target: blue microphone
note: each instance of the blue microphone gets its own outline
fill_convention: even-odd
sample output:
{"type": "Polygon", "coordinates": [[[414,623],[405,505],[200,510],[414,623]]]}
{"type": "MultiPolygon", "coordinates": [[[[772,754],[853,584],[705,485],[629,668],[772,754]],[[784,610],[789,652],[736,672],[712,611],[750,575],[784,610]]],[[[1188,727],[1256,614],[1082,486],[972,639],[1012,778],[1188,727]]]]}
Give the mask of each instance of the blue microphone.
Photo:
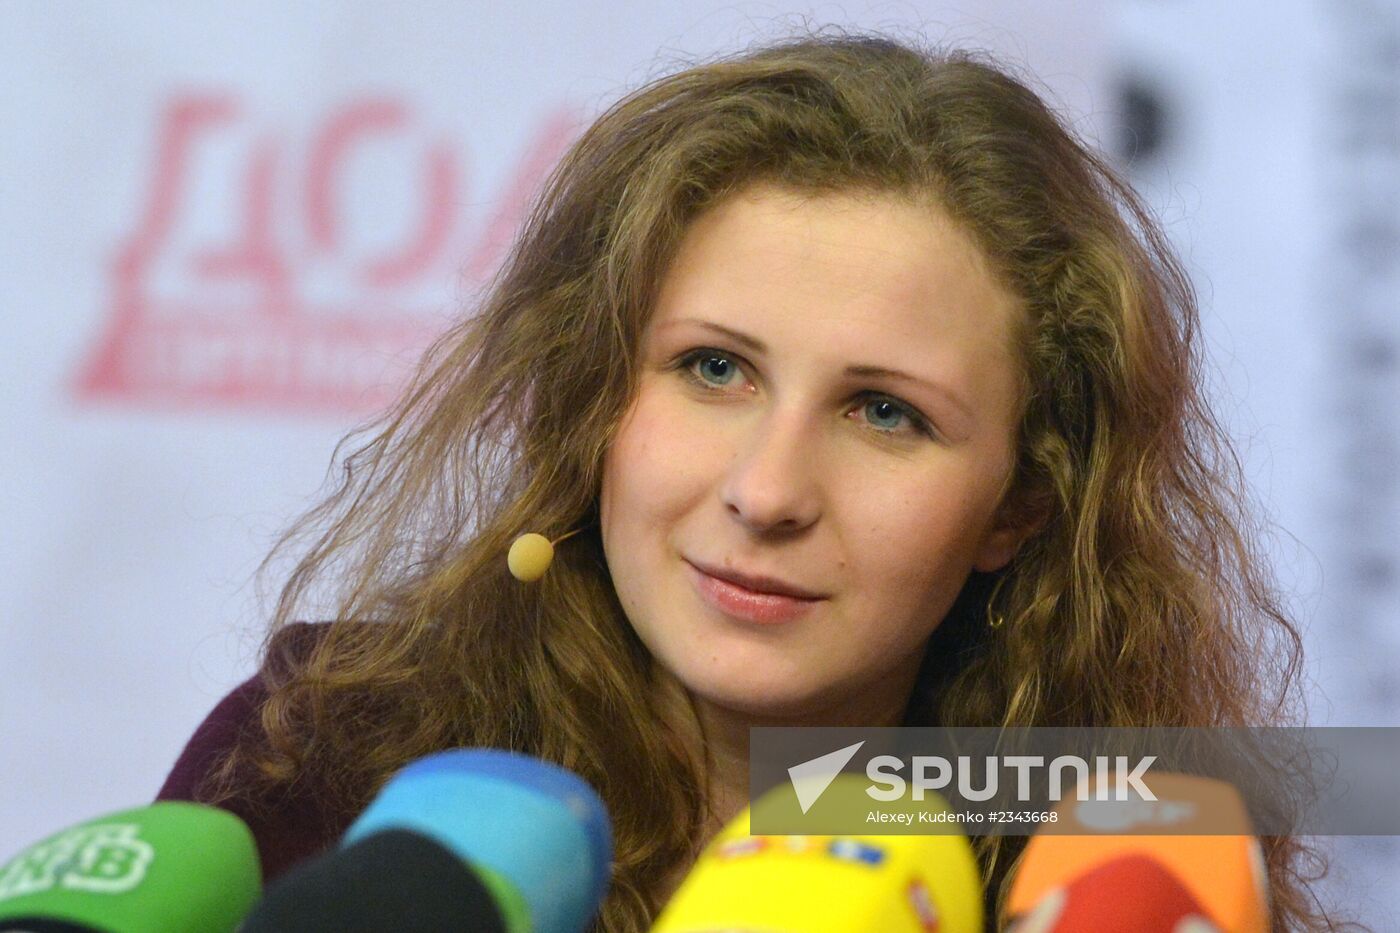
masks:
{"type": "Polygon", "coordinates": [[[415,933],[452,929],[508,933],[581,933],[592,922],[609,883],[612,852],[610,822],[600,798],[587,783],[571,772],[525,755],[489,749],[460,749],[434,754],[412,763],[393,776],[346,833],[338,849],[296,869],[274,884],[244,924],[243,933],[378,933],[386,928],[415,933]]]}
{"type": "Polygon", "coordinates": [[[535,933],[577,933],[587,927],[607,891],[612,857],[611,825],[603,802],[586,782],[569,771],[529,756],[492,749],[459,749],[440,753],[415,761],[396,774],[344,836],[347,846],[378,832],[394,829],[409,830],[435,840],[488,879],[495,874],[523,897],[535,933]]]}

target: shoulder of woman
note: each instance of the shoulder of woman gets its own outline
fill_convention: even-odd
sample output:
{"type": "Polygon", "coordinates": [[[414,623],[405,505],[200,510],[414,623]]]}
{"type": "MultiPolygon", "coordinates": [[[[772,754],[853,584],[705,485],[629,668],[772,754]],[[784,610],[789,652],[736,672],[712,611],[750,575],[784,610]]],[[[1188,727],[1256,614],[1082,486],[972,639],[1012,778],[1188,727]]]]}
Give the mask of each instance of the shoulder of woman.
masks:
{"type": "MultiPolygon", "coordinates": [[[[313,792],[270,794],[264,791],[210,797],[210,780],[217,768],[236,747],[261,728],[260,713],[269,693],[263,668],[222,698],[194,731],[159,790],[156,799],[203,803],[212,802],[239,817],[252,830],[262,859],[264,876],[270,879],[303,858],[317,853],[333,842],[342,821],[327,818],[313,792]]],[[[310,652],[326,626],[298,622],[276,633],[269,647],[269,656],[275,656],[279,665],[310,652]]]]}
{"type": "MultiPolygon", "coordinates": [[[[200,782],[223,754],[239,742],[248,730],[258,727],[260,711],[269,694],[266,683],[267,663],[265,659],[264,667],[223,697],[194,731],[162,787],[157,799],[175,799],[196,800],[200,782]]],[[[281,667],[289,660],[305,658],[326,628],[324,624],[295,623],[278,631],[270,641],[266,657],[276,659],[273,663],[281,667]]]]}

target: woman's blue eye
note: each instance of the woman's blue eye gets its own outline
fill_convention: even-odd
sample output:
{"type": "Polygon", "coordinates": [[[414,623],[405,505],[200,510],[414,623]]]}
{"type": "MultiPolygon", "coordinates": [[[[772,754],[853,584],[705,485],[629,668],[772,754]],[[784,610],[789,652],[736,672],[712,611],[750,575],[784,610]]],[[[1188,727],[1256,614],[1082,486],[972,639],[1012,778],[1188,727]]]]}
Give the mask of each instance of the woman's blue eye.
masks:
{"type": "Polygon", "coordinates": [[[877,417],[892,417],[896,419],[896,423],[888,426],[891,429],[897,427],[897,420],[902,417],[908,417],[908,415],[890,400],[884,399],[874,399],[866,404],[867,411],[872,411],[876,409],[881,409],[881,415],[877,417]]]}
{"type": "Polygon", "coordinates": [[[720,381],[712,384],[728,384],[728,377],[732,375],[735,368],[732,362],[725,357],[712,355],[696,355],[702,374],[708,364],[719,364],[710,371],[719,373],[720,381]]]}

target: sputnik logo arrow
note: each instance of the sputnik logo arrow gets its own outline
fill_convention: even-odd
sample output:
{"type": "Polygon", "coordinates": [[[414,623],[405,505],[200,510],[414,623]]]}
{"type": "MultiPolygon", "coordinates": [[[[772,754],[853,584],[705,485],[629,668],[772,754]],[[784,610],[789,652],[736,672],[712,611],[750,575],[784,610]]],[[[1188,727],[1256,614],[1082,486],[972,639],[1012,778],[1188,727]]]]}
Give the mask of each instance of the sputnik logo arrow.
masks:
{"type": "Polygon", "coordinates": [[[802,813],[806,814],[810,808],[825,791],[831,783],[865,743],[862,741],[791,767],[788,770],[802,813]]]}

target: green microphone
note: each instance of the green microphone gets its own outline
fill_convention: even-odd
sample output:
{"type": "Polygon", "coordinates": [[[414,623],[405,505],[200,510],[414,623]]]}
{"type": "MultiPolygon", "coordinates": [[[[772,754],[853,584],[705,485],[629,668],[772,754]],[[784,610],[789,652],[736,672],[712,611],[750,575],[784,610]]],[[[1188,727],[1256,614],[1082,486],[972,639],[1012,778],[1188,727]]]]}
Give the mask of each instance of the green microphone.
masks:
{"type": "Polygon", "coordinates": [[[99,817],[63,831],[26,849],[0,869],[0,933],[30,929],[98,930],[107,933],[168,933],[197,930],[206,933],[232,933],[257,900],[260,890],[260,865],[253,837],[243,822],[227,811],[192,803],[160,802],[99,817]]]}

